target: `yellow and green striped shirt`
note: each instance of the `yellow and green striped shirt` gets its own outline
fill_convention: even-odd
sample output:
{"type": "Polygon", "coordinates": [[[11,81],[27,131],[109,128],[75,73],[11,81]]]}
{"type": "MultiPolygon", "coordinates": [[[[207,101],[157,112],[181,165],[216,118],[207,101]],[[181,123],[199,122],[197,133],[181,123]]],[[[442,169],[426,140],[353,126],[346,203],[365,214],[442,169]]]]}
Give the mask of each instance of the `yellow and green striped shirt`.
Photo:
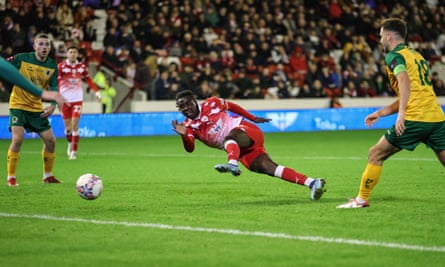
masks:
{"type": "Polygon", "coordinates": [[[410,48],[405,44],[399,44],[385,56],[385,62],[391,87],[395,92],[398,97],[399,95],[399,90],[396,75],[401,72],[406,71],[410,80],[410,94],[405,115],[405,119],[410,121],[427,122],[439,122],[445,120],[445,116],[438,102],[432,86],[429,64],[420,53],[410,48]]]}
{"type": "MultiPolygon", "coordinates": [[[[34,51],[29,53],[20,53],[8,59],[13,65],[17,67],[23,76],[24,76],[33,83],[43,89],[54,91],[58,91],[57,76],[57,64],[54,59],[48,58],[45,62],[41,62],[36,59],[34,51]]],[[[41,98],[27,91],[16,85],[14,85],[11,94],[9,104],[9,109],[17,109],[35,112],[39,112],[43,111],[43,106],[41,98]]]]}

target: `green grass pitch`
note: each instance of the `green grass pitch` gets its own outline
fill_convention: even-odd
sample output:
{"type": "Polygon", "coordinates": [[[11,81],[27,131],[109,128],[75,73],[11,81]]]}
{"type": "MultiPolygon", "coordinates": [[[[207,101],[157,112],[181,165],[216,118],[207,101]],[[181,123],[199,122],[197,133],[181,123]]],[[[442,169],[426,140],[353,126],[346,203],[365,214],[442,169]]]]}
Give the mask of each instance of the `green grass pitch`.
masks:
{"type": "Polygon", "coordinates": [[[313,177],[325,177],[328,190],[319,202],[309,201],[309,189],[266,176],[249,172],[243,166],[241,177],[214,172],[213,165],[226,162],[225,153],[208,148],[198,142],[194,153],[186,153],[178,136],[95,138],[81,139],[77,161],[68,161],[66,154],[66,141],[62,138],[57,141],[57,155],[54,173],[64,184],[41,184],[42,165],[40,151],[42,146],[39,139],[25,140],[18,168],[18,188],[6,187],[6,154],[10,140],[0,140],[0,164],[4,179],[0,188],[0,266],[243,266],[392,266],[443,266],[445,261],[444,198],[445,172],[432,151],[421,145],[413,152],[402,151],[385,163],[381,179],[371,197],[369,209],[339,210],[334,207],[356,195],[361,174],[366,164],[368,149],[383,135],[384,130],[308,132],[298,133],[266,133],[266,147],[274,160],[313,177]],[[91,201],[80,199],[75,190],[75,182],[78,176],[89,172],[99,175],[104,181],[104,190],[99,199],[91,201]]]}

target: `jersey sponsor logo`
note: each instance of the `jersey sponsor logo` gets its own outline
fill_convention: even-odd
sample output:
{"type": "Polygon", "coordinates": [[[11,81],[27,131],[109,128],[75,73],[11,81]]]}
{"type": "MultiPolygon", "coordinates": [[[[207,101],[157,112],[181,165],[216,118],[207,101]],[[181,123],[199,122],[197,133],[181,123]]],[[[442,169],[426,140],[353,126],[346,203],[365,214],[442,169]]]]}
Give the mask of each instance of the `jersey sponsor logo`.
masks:
{"type": "Polygon", "coordinates": [[[222,130],[223,128],[223,124],[221,119],[220,119],[210,128],[211,129],[207,132],[212,135],[216,134],[222,130]]]}

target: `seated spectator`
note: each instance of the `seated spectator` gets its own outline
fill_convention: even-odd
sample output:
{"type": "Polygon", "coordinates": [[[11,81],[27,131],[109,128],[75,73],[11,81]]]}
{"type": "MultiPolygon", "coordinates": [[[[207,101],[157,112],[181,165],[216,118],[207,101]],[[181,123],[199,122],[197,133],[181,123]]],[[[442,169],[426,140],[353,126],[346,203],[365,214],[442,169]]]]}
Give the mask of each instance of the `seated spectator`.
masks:
{"type": "Polygon", "coordinates": [[[103,54],[102,53],[101,64],[102,65],[108,68],[117,72],[119,72],[119,60],[116,54],[115,53],[114,48],[111,46],[107,46],[103,54]]]}
{"type": "Polygon", "coordinates": [[[263,99],[265,98],[264,91],[261,87],[260,84],[259,78],[255,78],[253,81],[254,88],[253,88],[252,92],[249,96],[249,99],[263,99]]]}
{"type": "Polygon", "coordinates": [[[328,65],[323,65],[325,66],[322,66],[321,72],[317,77],[317,78],[322,84],[323,89],[326,96],[331,97],[337,96],[341,96],[341,89],[340,89],[338,84],[336,83],[338,82],[335,78],[333,74],[333,72],[329,67],[328,65]]]}
{"type": "Polygon", "coordinates": [[[289,64],[292,72],[293,72],[299,75],[304,75],[306,74],[308,69],[307,60],[305,55],[301,47],[296,47],[298,48],[295,48],[289,59],[289,64]]]}
{"type": "Polygon", "coordinates": [[[155,86],[155,99],[158,100],[165,100],[169,99],[171,89],[171,85],[168,79],[169,78],[169,74],[167,70],[164,70],[156,81],[155,86]]]}
{"type": "Polygon", "coordinates": [[[232,74],[229,72],[222,72],[221,75],[217,75],[217,83],[218,81],[217,94],[222,98],[229,99],[233,99],[235,98],[235,94],[238,90],[237,86],[234,83],[232,79],[232,74]]]}
{"type": "Polygon", "coordinates": [[[317,79],[316,79],[311,83],[313,84],[304,84],[302,88],[299,93],[298,97],[309,97],[313,98],[326,97],[323,88],[321,81],[317,79]]]}
{"type": "Polygon", "coordinates": [[[344,86],[343,89],[343,95],[346,96],[353,98],[358,96],[358,92],[357,85],[353,80],[348,80],[344,86]]]}
{"type": "Polygon", "coordinates": [[[248,76],[251,80],[252,79],[258,78],[259,74],[259,66],[254,64],[254,62],[253,58],[249,57],[246,61],[246,67],[245,67],[247,78],[248,76]]]}
{"type": "Polygon", "coordinates": [[[235,93],[235,97],[241,99],[247,99],[249,94],[251,93],[254,87],[251,79],[247,77],[245,68],[241,69],[237,77],[234,82],[238,89],[239,90],[235,93]]]}
{"type": "Polygon", "coordinates": [[[360,97],[374,97],[377,95],[374,89],[372,88],[367,80],[362,80],[362,81],[359,86],[357,96],[360,97]]]}
{"type": "Polygon", "coordinates": [[[57,8],[56,14],[57,22],[58,20],[60,26],[63,27],[69,27],[73,25],[74,23],[73,11],[66,1],[57,8]]]}

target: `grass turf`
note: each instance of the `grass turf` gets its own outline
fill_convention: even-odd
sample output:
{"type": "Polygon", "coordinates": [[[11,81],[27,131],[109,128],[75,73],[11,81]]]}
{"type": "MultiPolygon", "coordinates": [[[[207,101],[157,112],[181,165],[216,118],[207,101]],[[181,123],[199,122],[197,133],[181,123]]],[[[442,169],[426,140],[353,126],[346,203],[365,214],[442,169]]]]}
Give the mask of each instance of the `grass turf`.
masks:
{"type": "MultiPolygon", "coordinates": [[[[45,185],[41,183],[41,140],[24,140],[17,176],[20,186],[15,188],[0,186],[0,266],[77,266],[85,264],[96,266],[366,266],[441,266],[445,259],[444,207],[443,186],[444,170],[431,151],[421,145],[413,152],[403,151],[386,162],[381,179],[371,197],[371,208],[356,210],[337,210],[335,206],[356,195],[361,173],[365,165],[368,149],[382,134],[383,130],[351,131],[266,134],[266,146],[271,156],[278,163],[292,167],[312,177],[326,177],[328,191],[319,202],[310,202],[308,189],[267,176],[249,172],[243,167],[240,178],[215,172],[212,165],[226,161],[225,153],[197,144],[195,152],[191,154],[185,152],[178,136],[99,138],[81,139],[77,161],[67,160],[65,140],[59,139],[57,145],[57,156],[54,173],[64,184],[45,185]],[[104,191],[99,199],[92,201],[83,200],[75,193],[75,182],[78,176],[89,171],[103,177],[104,191]]],[[[0,150],[5,153],[0,162],[6,176],[6,152],[10,140],[0,140],[0,150]]]]}

